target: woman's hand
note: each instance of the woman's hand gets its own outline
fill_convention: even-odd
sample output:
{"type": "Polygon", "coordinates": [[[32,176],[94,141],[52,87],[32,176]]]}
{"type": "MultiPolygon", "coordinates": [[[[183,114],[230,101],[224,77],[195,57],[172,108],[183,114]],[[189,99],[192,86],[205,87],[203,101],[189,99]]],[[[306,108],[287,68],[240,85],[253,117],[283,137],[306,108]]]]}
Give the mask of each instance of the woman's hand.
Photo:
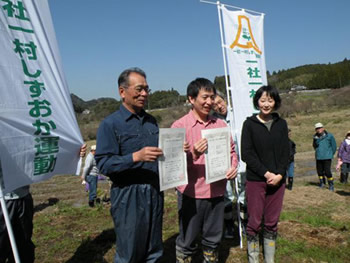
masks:
{"type": "Polygon", "coordinates": [[[276,175],[275,175],[271,177],[267,180],[267,183],[268,185],[277,186],[280,182],[282,180],[283,176],[279,174],[278,174],[276,175]]]}

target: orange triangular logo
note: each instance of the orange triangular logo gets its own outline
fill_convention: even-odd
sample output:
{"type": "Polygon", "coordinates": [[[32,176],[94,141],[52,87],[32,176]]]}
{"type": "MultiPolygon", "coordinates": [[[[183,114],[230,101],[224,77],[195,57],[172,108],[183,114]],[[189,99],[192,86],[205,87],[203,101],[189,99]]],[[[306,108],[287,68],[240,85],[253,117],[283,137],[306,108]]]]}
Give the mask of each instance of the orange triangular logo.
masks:
{"type": "Polygon", "coordinates": [[[235,40],[234,41],[230,46],[231,50],[232,49],[236,46],[244,49],[248,49],[253,48],[257,53],[261,55],[262,53],[255,41],[251,28],[250,22],[249,18],[243,15],[239,15],[238,17],[238,21],[239,25],[238,24],[238,29],[235,40]],[[247,24],[248,30],[242,26],[242,21],[245,21],[247,24]]]}

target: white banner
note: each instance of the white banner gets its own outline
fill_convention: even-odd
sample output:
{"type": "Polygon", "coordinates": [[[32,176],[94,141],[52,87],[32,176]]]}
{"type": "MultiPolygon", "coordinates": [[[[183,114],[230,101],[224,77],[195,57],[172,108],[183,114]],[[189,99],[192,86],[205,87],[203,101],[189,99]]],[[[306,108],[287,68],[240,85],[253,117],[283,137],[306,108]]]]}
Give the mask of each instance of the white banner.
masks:
{"type": "Polygon", "coordinates": [[[2,184],[6,193],[19,187],[47,179],[56,174],[66,174],[75,173],[79,157],[79,149],[83,142],[76,120],[68,88],[63,72],[53,25],[47,0],[11,0],[7,1],[0,1],[0,78],[0,155],[3,173],[2,184]]]}
{"type": "MultiPolygon", "coordinates": [[[[263,27],[264,15],[253,15],[243,11],[231,11],[221,4],[219,7],[222,13],[223,29],[224,42],[223,44],[227,60],[227,66],[230,83],[229,88],[230,93],[228,97],[231,98],[231,104],[233,108],[233,113],[234,131],[236,136],[235,140],[240,150],[240,142],[242,125],[246,118],[256,112],[254,108],[252,100],[256,90],[267,83],[264,47],[264,36],[263,27]]],[[[245,166],[243,162],[240,165],[240,172],[245,171],[245,166]]]]}

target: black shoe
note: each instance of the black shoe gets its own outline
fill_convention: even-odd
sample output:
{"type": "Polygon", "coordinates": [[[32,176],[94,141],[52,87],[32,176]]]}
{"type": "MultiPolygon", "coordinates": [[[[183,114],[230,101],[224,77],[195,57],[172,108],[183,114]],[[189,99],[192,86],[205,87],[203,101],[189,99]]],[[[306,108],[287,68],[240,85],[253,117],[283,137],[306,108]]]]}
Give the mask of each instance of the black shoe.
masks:
{"type": "Polygon", "coordinates": [[[94,201],[89,201],[88,203],[89,207],[94,207],[95,205],[94,201]]]}
{"type": "Polygon", "coordinates": [[[101,203],[100,198],[96,198],[96,204],[100,204],[101,203]]]}
{"type": "Polygon", "coordinates": [[[104,198],[103,196],[102,202],[106,203],[110,202],[110,198],[108,198],[105,196],[104,198]]]}

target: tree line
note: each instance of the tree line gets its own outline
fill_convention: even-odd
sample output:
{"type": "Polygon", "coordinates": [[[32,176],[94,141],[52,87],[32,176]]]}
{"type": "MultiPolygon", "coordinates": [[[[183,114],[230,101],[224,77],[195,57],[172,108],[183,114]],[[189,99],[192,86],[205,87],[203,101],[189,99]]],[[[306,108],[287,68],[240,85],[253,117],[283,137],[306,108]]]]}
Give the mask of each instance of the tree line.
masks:
{"type": "MultiPolygon", "coordinates": [[[[342,61],[337,63],[305,65],[289,69],[271,73],[267,71],[268,84],[276,86],[280,91],[289,91],[294,85],[304,86],[308,89],[336,89],[350,85],[350,61],[346,58],[342,61]]],[[[111,98],[102,98],[86,101],[71,93],[73,105],[78,118],[78,123],[88,123],[92,121],[100,121],[111,113],[118,109],[122,101],[111,98]]],[[[180,95],[175,89],[171,88],[172,89],[155,91],[149,94],[148,103],[145,108],[148,110],[152,110],[184,105],[186,102],[186,95],[180,95]]],[[[226,94],[225,76],[217,76],[214,81],[215,88],[226,94]]]]}

